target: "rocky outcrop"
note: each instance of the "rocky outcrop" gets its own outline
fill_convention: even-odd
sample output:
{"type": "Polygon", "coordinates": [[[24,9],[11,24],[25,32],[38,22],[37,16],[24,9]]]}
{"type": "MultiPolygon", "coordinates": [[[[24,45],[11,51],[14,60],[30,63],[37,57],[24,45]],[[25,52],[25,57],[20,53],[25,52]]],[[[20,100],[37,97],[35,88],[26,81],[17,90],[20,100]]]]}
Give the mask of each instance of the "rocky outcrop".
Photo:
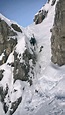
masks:
{"type": "Polygon", "coordinates": [[[11,115],[15,112],[22,100],[22,97],[19,97],[16,101],[11,104],[10,113],[10,115],[11,115]]]}
{"type": "Polygon", "coordinates": [[[3,87],[0,87],[0,99],[2,100],[0,100],[2,103],[4,112],[7,113],[9,111],[10,114],[8,115],[11,115],[15,112],[22,100],[22,96],[18,97],[20,98],[17,97],[17,100],[13,102],[11,102],[10,97],[8,94],[9,87],[7,86],[9,85],[6,85],[6,89],[4,91],[3,87]],[[5,100],[7,96],[7,103],[5,100]],[[9,109],[9,107],[10,107],[10,108],[9,109]]]}
{"type": "Polygon", "coordinates": [[[46,2],[49,3],[51,1],[49,0],[46,2]]]}
{"type": "Polygon", "coordinates": [[[4,70],[0,70],[0,82],[2,80],[3,76],[3,74],[4,70]]]}
{"type": "Polygon", "coordinates": [[[0,82],[3,78],[7,79],[6,78],[8,73],[6,71],[6,67],[8,68],[12,70],[13,67],[13,71],[10,71],[12,75],[10,77],[11,81],[12,79],[11,77],[13,76],[12,86],[8,86],[11,85],[10,82],[6,81],[4,88],[3,89],[3,85],[1,86],[0,87],[0,100],[3,106],[3,109],[5,113],[9,112],[10,114],[11,115],[15,112],[22,100],[22,95],[18,96],[15,100],[12,101],[10,96],[12,95],[16,95],[17,92],[18,94],[18,88],[15,92],[14,86],[13,88],[14,85],[16,81],[16,80],[27,81],[28,81],[29,84],[32,85],[32,77],[33,75],[34,77],[34,69],[37,59],[36,53],[35,52],[33,47],[32,49],[32,45],[28,39],[26,42],[25,37],[23,34],[22,35],[22,31],[19,26],[15,24],[10,24],[8,25],[5,20],[0,19],[0,67],[3,65],[7,66],[2,68],[4,68],[5,69],[0,68],[0,78],[0,82]],[[16,47],[17,49],[17,42],[19,45],[19,41],[17,41],[18,39],[18,34],[19,36],[18,32],[20,32],[21,34],[20,40],[22,36],[23,35],[24,40],[25,42],[24,41],[24,46],[23,53],[20,52],[20,55],[18,51],[17,53],[16,47]],[[10,57],[11,60],[8,60],[10,56],[10,53],[13,58],[13,61],[10,57]],[[12,91],[10,88],[10,87],[13,87],[12,91]],[[30,71],[32,75],[32,76],[30,76],[30,71]],[[6,76],[5,73],[7,73],[6,76]],[[27,45],[29,44],[30,46],[27,45]],[[31,61],[31,65],[30,63],[31,61]]]}
{"type": "MultiPolygon", "coordinates": [[[[37,14],[35,16],[33,22],[34,20],[35,24],[40,24],[47,16],[49,9],[48,10],[44,8],[46,7],[44,5],[41,10],[39,10],[37,14]]],[[[52,0],[52,2],[50,0],[48,0],[47,3],[48,6],[50,2],[52,3],[50,4],[52,6],[55,4],[56,0],[52,0]]]]}
{"type": "Polygon", "coordinates": [[[21,54],[20,54],[18,59],[18,55],[16,51],[14,51],[14,81],[18,80],[18,79],[23,81],[27,81],[31,84],[29,85],[32,85],[32,80],[29,75],[29,72],[31,67],[29,61],[32,60],[32,65],[34,65],[35,67],[37,57],[36,56],[36,55],[33,50],[33,54],[30,53],[28,49],[26,49],[23,54],[22,59],[25,61],[21,62],[20,63],[21,54]]]}
{"type": "Polygon", "coordinates": [[[40,23],[44,20],[47,15],[48,11],[44,10],[41,10],[35,15],[34,20],[35,24],[39,24],[40,23]]]}
{"type": "Polygon", "coordinates": [[[9,55],[13,50],[14,47],[17,43],[17,33],[14,32],[11,28],[5,21],[0,19],[0,56],[2,56],[2,59],[0,59],[0,65],[4,64],[7,60],[9,55]],[[3,57],[2,55],[3,53],[3,57]]]}
{"type": "Polygon", "coordinates": [[[52,57],[51,58],[52,62],[56,64],[56,63],[61,66],[62,65],[64,65],[65,63],[65,1],[63,0],[59,0],[56,6],[55,15],[54,23],[53,28],[51,31],[52,32],[51,41],[51,49],[52,57]]]}
{"type": "Polygon", "coordinates": [[[52,0],[52,2],[51,6],[53,6],[55,4],[56,0],[52,0]]]}
{"type": "Polygon", "coordinates": [[[8,106],[6,105],[5,98],[7,96],[8,92],[8,85],[6,85],[6,89],[4,90],[2,86],[0,86],[0,98],[1,100],[0,101],[2,102],[4,111],[5,111],[5,114],[8,110],[8,106]]]}
{"type": "Polygon", "coordinates": [[[22,32],[22,31],[19,26],[15,24],[11,24],[12,27],[15,31],[23,33],[22,32]]]}
{"type": "MultiPolygon", "coordinates": [[[[52,0],[51,6],[53,6],[55,4],[56,0],[52,0]]],[[[49,0],[48,0],[47,4],[48,3],[51,1],[49,0]]]]}
{"type": "MultiPolygon", "coordinates": [[[[34,20],[35,24],[40,24],[47,16],[48,12],[47,8],[46,11],[44,7],[40,10],[39,11],[35,16],[33,22],[34,20]]],[[[56,0],[52,0],[51,5],[52,6],[55,4],[56,0]]],[[[50,0],[48,0],[47,4],[49,5],[50,0]]]]}
{"type": "MultiPolygon", "coordinates": [[[[12,27],[7,24],[4,20],[0,19],[0,66],[5,63],[6,63],[9,56],[14,49],[14,47],[15,47],[17,43],[17,39],[18,35],[17,34],[14,30],[22,32],[20,29],[20,28],[13,24],[12,27]]],[[[18,107],[21,102],[22,98],[22,96],[18,98],[17,99],[15,102],[11,102],[10,95],[8,94],[9,88],[11,86],[7,85],[9,84],[7,83],[4,90],[3,86],[0,86],[0,100],[2,103],[4,112],[7,113],[9,110],[10,115],[12,115],[18,107]],[[6,99],[7,97],[7,101],[5,101],[6,99]],[[10,111],[9,108],[9,106],[10,107],[10,111]],[[10,106],[11,105],[11,108],[10,106]]],[[[5,70],[0,68],[0,82],[3,78],[4,76],[5,78],[4,74],[5,70]]],[[[15,60],[14,62],[10,64],[8,62],[7,65],[10,66],[14,67],[15,60]]],[[[11,93],[12,95],[12,92],[11,93]]]]}

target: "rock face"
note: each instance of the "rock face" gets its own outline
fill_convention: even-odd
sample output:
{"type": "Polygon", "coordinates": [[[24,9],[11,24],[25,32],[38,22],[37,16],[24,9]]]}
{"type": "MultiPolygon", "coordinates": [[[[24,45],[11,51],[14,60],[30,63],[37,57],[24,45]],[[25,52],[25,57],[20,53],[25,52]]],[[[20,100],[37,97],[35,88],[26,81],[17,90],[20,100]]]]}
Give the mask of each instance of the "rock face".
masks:
{"type": "MultiPolygon", "coordinates": [[[[29,75],[29,72],[31,67],[29,61],[32,60],[32,63],[35,67],[36,61],[36,55],[33,50],[33,54],[30,53],[28,49],[26,49],[23,54],[23,57],[22,57],[24,61],[25,62],[20,62],[20,59],[18,57],[18,55],[16,51],[14,51],[14,81],[16,81],[18,79],[23,81],[27,81],[31,84],[29,85],[32,85],[32,81],[30,80],[32,80],[29,75]]],[[[19,55],[20,58],[22,56],[20,55],[19,55]]]]}
{"type": "MultiPolygon", "coordinates": [[[[52,0],[51,6],[53,6],[55,4],[56,0],[52,0]]],[[[48,0],[48,4],[50,1],[51,0],[48,0]]]]}
{"type": "Polygon", "coordinates": [[[5,21],[0,19],[0,56],[2,56],[2,59],[0,59],[0,65],[4,64],[6,62],[9,55],[13,50],[14,47],[17,43],[17,33],[12,30],[11,29],[11,28],[5,21]],[[15,38],[16,39],[13,38],[14,36],[15,38]]]}
{"type": "Polygon", "coordinates": [[[56,11],[54,22],[53,29],[51,30],[52,34],[51,39],[51,49],[52,57],[51,58],[52,62],[56,64],[56,63],[61,66],[62,65],[64,65],[65,63],[65,1],[63,0],[59,0],[56,6],[56,10],[55,13],[56,11]]]}
{"type": "MultiPolygon", "coordinates": [[[[14,95],[16,97],[15,95],[18,93],[18,89],[16,89],[12,86],[14,86],[14,85],[16,81],[17,80],[26,81],[30,84],[28,85],[32,85],[32,77],[33,75],[34,77],[34,67],[36,63],[36,59],[37,59],[35,52],[31,45],[29,40],[28,39],[28,44],[26,40],[24,40],[25,42],[24,41],[24,46],[23,53],[19,52],[17,52],[16,47],[20,43],[18,38],[20,37],[18,36],[21,35],[20,39],[22,39],[22,35],[24,37],[23,33],[19,26],[15,24],[7,24],[5,20],[0,19],[0,66],[6,65],[5,66],[10,69],[11,75],[9,76],[12,81],[12,75],[13,77],[12,85],[6,81],[5,86],[5,88],[3,88],[3,84],[1,87],[0,85],[0,100],[3,106],[3,109],[5,113],[9,112],[10,114],[8,115],[12,115],[15,112],[22,100],[22,95],[20,94],[16,99],[12,101],[10,97],[11,97],[11,95],[14,95]],[[9,62],[8,60],[11,54],[13,58],[13,59],[10,58],[9,62]],[[13,87],[13,88],[11,91],[10,87],[13,87]],[[32,76],[30,76],[30,71],[32,75],[32,76]],[[28,46],[29,43],[30,49],[28,46]],[[13,71],[11,71],[12,69],[13,67],[13,71]],[[21,61],[22,59],[22,63],[21,61]],[[30,63],[31,61],[31,65],[30,63]],[[19,34],[18,33],[19,31],[19,34]],[[9,93],[10,91],[10,94],[9,93]]],[[[5,74],[7,70],[6,68],[0,68],[0,81],[4,79],[2,78],[8,79],[4,77],[7,77],[7,73],[5,76],[5,74]]]]}
{"type": "Polygon", "coordinates": [[[13,102],[11,106],[10,113],[10,115],[11,115],[15,112],[22,100],[22,97],[20,97],[16,100],[18,101],[13,102]]]}
{"type": "MultiPolygon", "coordinates": [[[[44,7],[43,5],[42,9],[40,9],[38,13],[35,15],[34,20],[35,24],[40,24],[47,16],[49,8],[48,10],[44,8],[44,7]]],[[[51,5],[52,6],[55,4],[56,0],[52,0],[51,5]]],[[[48,0],[47,3],[49,5],[50,0],[48,0]]]]}
{"type": "Polygon", "coordinates": [[[44,20],[47,15],[48,11],[44,10],[40,10],[38,13],[38,14],[35,15],[34,20],[35,24],[39,24],[40,23],[44,20]]]}
{"type": "Polygon", "coordinates": [[[11,24],[11,25],[14,30],[22,33],[22,31],[19,26],[15,24],[11,24]]]}
{"type": "Polygon", "coordinates": [[[52,0],[52,2],[51,6],[53,6],[55,4],[56,0],[52,0]]]}

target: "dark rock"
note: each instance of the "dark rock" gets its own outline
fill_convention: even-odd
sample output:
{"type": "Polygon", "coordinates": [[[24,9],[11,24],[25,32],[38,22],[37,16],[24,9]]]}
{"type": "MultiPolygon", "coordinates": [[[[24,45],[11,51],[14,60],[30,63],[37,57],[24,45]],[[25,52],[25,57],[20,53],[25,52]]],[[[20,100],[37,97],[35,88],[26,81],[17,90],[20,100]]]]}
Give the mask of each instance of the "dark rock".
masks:
{"type": "Polygon", "coordinates": [[[12,67],[14,67],[14,62],[10,63],[8,63],[6,64],[12,67]]]}
{"type": "Polygon", "coordinates": [[[22,100],[22,97],[20,97],[16,100],[18,101],[13,102],[10,109],[10,115],[11,115],[15,112],[22,100]]]}
{"type": "Polygon", "coordinates": [[[36,57],[37,59],[35,52],[34,54],[34,51],[32,55],[28,50],[29,49],[26,49],[23,54],[23,57],[22,57],[24,61],[24,62],[21,63],[19,57],[18,59],[18,55],[16,51],[14,51],[14,72],[13,70],[14,78],[14,82],[18,79],[24,81],[28,81],[31,85],[32,83],[32,82],[30,78],[29,73],[31,66],[30,68],[29,60],[32,59],[32,64],[35,65],[36,63],[36,57]]]}
{"type": "Polygon", "coordinates": [[[5,64],[7,60],[9,55],[13,50],[13,49],[17,43],[17,37],[16,39],[17,33],[15,33],[15,32],[11,30],[11,28],[4,20],[0,20],[0,55],[2,55],[2,52],[4,54],[2,58],[2,60],[0,60],[0,65],[4,64],[4,62],[5,64]],[[15,39],[12,37],[15,36],[15,39]]]}
{"type": "Polygon", "coordinates": [[[1,23],[1,19],[0,17],[0,21],[1,23]]]}
{"type": "Polygon", "coordinates": [[[4,101],[3,108],[5,113],[7,113],[8,109],[8,107],[4,101]]]}
{"type": "Polygon", "coordinates": [[[34,20],[35,24],[38,24],[42,22],[46,17],[48,13],[48,11],[44,10],[40,10],[36,16],[35,14],[34,20]]]}
{"type": "Polygon", "coordinates": [[[8,93],[8,88],[9,90],[7,83],[6,85],[6,89],[4,91],[2,86],[1,88],[0,86],[0,91],[1,101],[3,105],[3,109],[5,113],[7,113],[9,106],[7,106],[7,103],[5,101],[6,96],[8,93]]]}
{"type": "Polygon", "coordinates": [[[14,89],[14,93],[15,92],[18,90],[14,89]]]}
{"type": "Polygon", "coordinates": [[[14,30],[22,33],[22,31],[19,26],[15,24],[11,24],[11,25],[14,30]]]}
{"type": "Polygon", "coordinates": [[[0,95],[1,95],[3,91],[3,87],[0,87],[0,95]]]}
{"type": "Polygon", "coordinates": [[[5,41],[7,38],[7,36],[16,36],[17,34],[13,31],[12,31],[10,26],[3,20],[1,20],[0,23],[0,32],[2,35],[5,41]]]}
{"type": "Polygon", "coordinates": [[[1,97],[1,102],[4,102],[5,97],[8,93],[8,85],[6,85],[6,89],[4,90],[3,90],[2,86],[0,90],[2,91],[0,93],[1,97]]]}
{"type": "MultiPolygon", "coordinates": [[[[28,80],[29,65],[28,65],[28,62],[26,62],[26,64],[25,63],[20,63],[20,60],[17,57],[15,57],[16,58],[14,63],[14,80],[16,80],[19,79],[23,81],[25,81],[28,80]],[[17,70],[18,70],[18,73],[17,70]]],[[[15,52],[16,53],[16,52],[15,52]]],[[[16,54],[15,55],[16,55],[16,54]]]]}
{"type": "Polygon", "coordinates": [[[38,93],[38,90],[35,90],[36,93],[38,93]]]}
{"type": "Polygon", "coordinates": [[[50,1],[51,0],[48,0],[48,4],[50,1]]]}
{"type": "MultiPolygon", "coordinates": [[[[19,32],[23,32],[22,31],[17,25],[13,24],[11,25],[12,27],[9,26],[4,20],[0,20],[0,57],[3,53],[2,59],[0,61],[0,65],[4,64],[5,62],[7,65],[8,66],[13,67],[13,71],[14,83],[17,80],[28,81],[30,85],[31,86],[33,82],[32,83],[32,78],[29,74],[30,69],[32,68],[31,73],[32,71],[32,76],[34,76],[34,69],[37,59],[37,55],[35,53],[34,49],[31,48],[32,54],[30,52],[27,46],[25,47],[27,48],[22,55],[17,53],[16,48],[13,48],[16,46],[17,42],[17,33],[13,31],[15,30],[19,32]],[[13,57],[14,55],[14,61],[10,63],[11,62],[6,63],[9,56],[14,50],[14,52],[13,57]],[[33,66],[31,68],[30,60],[33,62],[31,62],[33,66]],[[23,61],[21,63],[21,59],[22,57],[23,61]]],[[[3,105],[3,108],[5,113],[10,112],[10,114],[11,115],[15,112],[22,100],[22,96],[18,98],[15,102],[12,103],[10,97],[8,93],[10,89],[9,88],[8,84],[6,84],[6,87],[4,91],[3,87],[0,87],[0,93],[1,101],[3,105]],[[11,104],[11,109],[10,107],[11,104]],[[5,101],[6,99],[6,103],[5,101]],[[10,108],[10,111],[9,110],[10,108]]],[[[0,70],[0,80],[2,80],[3,76],[3,74],[4,70],[0,70]]],[[[14,89],[14,93],[18,90],[14,89]]],[[[24,87],[23,90],[25,89],[24,87]]],[[[11,93],[12,95],[12,90],[11,93]]]]}
{"type": "Polygon", "coordinates": [[[0,82],[2,80],[3,76],[3,74],[4,70],[0,70],[0,82]]]}
{"type": "Polygon", "coordinates": [[[56,12],[54,21],[54,25],[52,30],[51,43],[51,52],[52,54],[51,61],[56,64],[56,63],[60,66],[64,65],[65,63],[65,1],[63,0],[62,1],[60,0],[57,2],[55,13],[56,12]]]}
{"type": "Polygon", "coordinates": [[[43,48],[43,45],[42,47],[41,45],[39,53],[40,52],[41,52],[43,48]]]}
{"type": "Polygon", "coordinates": [[[32,79],[29,79],[28,81],[30,84],[30,86],[33,84],[32,79]]]}
{"type": "Polygon", "coordinates": [[[52,4],[51,5],[53,6],[55,4],[56,0],[52,0],[52,4]]]}

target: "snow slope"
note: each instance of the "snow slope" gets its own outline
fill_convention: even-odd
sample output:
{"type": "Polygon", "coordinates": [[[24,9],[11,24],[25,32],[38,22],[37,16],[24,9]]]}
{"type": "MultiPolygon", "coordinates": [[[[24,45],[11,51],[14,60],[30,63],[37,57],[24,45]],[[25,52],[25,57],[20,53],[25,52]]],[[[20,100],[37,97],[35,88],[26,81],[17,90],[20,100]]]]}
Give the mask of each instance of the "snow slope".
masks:
{"type": "MultiPolygon", "coordinates": [[[[22,54],[24,52],[25,46],[25,41],[27,41],[29,49],[30,47],[29,40],[34,32],[35,37],[37,41],[37,46],[35,51],[37,55],[37,60],[36,65],[34,69],[34,78],[32,79],[33,81],[33,85],[30,86],[28,82],[26,82],[18,80],[13,84],[13,76],[12,74],[13,68],[10,67],[5,64],[0,67],[1,68],[5,68],[5,74],[3,79],[0,83],[1,86],[2,84],[5,90],[6,83],[9,83],[9,94],[12,102],[18,98],[21,94],[22,96],[22,100],[20,104],[17,109],[13,115],[65,115],[65,88],[64,90],[65,84],[65,66],[59,67],[57,66],[59,65],[53,65],[55,64],[51,63],[51,53],[50,40],[51,36],[50,29],[52,28],[54,20],[55,12],[55,7],[58,0],[56,0],[56,2],[54,6],[51,6],[51,4],[52,0],[50,0],[50,1],[49,5],[48,2],[45,7],[47,9],[48,7],[48,14],[44,21],[40,24],[36,25],[34,23],[27,27],[23,29],[23,35],[22,33],[18,33],[18,43],[16,47],[17,52],[22,54]],[[14,93],[13,90],[13,88],[17,90],[18,91],[14,93]],[[41,53],[40,51],[40,47],[43,46],[41,53]],[[21,40],[21,36],[22,38],[24,40],[21,40]],[[24,87],[24,91],[23,89],[24,87]],[[11,93],[12,91],[12,95],[11,93]]],[[[0,115],[5,115],[4,111],[2,109],[2,104],[0,103],[1,108],[0,109],[0,115]]],[[[11,53],[8,59],[8,63],[10,61],[13,61],[13,56],[11,53]]],[[[6,113],[6,115],[9,115],[9,113],[6,113]]],[[[31,73],[29,73],[30,75],[31,77],[31,73]]],[[[21,61],[23,61],[22,59],[21,61]]]]}

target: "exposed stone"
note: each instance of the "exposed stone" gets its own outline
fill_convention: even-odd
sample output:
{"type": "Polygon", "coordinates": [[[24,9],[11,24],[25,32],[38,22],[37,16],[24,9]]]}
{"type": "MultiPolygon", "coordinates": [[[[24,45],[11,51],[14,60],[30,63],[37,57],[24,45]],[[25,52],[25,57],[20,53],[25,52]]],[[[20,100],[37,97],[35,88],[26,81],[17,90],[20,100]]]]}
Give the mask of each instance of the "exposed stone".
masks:
{"type": "Polygon", "coordinates": [[[2,52],[4,54],[2,58],[2,60],[0,60],[0,65],[4,64],[7,60],[9,55],[13,50],[13,49],[17,43],[17,37],[16,39],[17,33],[15,33],[15,32],[11,30],[11,28],[5,21],[0,19],[0,55],[2,55],[2,52]],[[13,38],[15,35],[15,39],[13,38]]]}
{"type": "Polygon", "coordinates": [[[4,101],[3,106],[4,112],[7,113],[8,109],[8,107],[6,103],[4,101]]]}
{"type": "Polygon", "coordinates": [[[12,31],[10,26],[8,26],[8,24],[3,20],[1,20],[0,23],[0,34],[2,34],[4,40],[8,39],[7,38],[7,36],[16,36],[17,34],[13,31],[12,31]]]}
{"type": "Polygon", "coordinates": [[[34,20],[35,24],[39,24],[40,23],[44,20],[47,15],[48,11],[42,10],[41,10],[35,15],[34,20]]]}
{"type": "Polygon", "coordinates": [[[14,67],[14,62],[10,62],[12,63],[8,63],[6,64],[12,67],[14,67]]]}
{"type": "Polygon", "coordinates": [[[41,46],[39,52],[41,52],[43,48],[43,46],[41,46]]]}
{"type": "MultiPolygon", "coordinates": [[[[38,10],[40,11],[35,15],[33,22],[34,20],[35,24],[40,24],[46,17],[48,13],[49,12],[43,9],[42,10],[38,10]]],[[[53,6],[55,4],[56,0],[52,0],[51,6],[53,6]]],[[[49,3],[51,1],[49,0],[46,2],[49,3]]]]}
{"type": "MultiPolygon", "coordinates": [[[[32,77],[30,77],[35,75],[34,74],[34,66],[35,66],[37,59],[37,57],[35,53],[33,48],[29,49],[32,50],[32,55],[30,52],[28,48],[28,45],[27,47],[25,46],[27,48],[22,55],[17,53],[16,49],[14,47],[16,46],[17,42],[17,33],[14,31],[22,32],[22,31],[17,25],[13,24],[11,25],[12,27],[9,26],[5,21],[0,19],[0,55],[2,58],[0,61],[0,65],[1,65],[5,63],[9,66],[11,67],[15,67],[13,69],[13,73],[14,83],[17,80],[28,81],[31,86],[32,84],[32,77]],[[11,62],[6,63],[8,58],[12,51],[14,52],[13,57],[14,55],[14,60],[15,61],[11,62]],[[32,64],[31,66],[30,64],[30,59],[32,64]],[[31,72],[32,75],[30,76],[30,73],[28,72],[31,72]],[[21,63],[21,57],[23,61],[21,63]],[[32,70],[30,71],[30,70],[30,68],[32,70]],[[33,64],[33,67],[32,66],[33,64]],[[33,68],[33,69],[32,69],[31,68],[33,68]]],[[[7,83],[5,88],[1,87],[0,88],[0,99],[2,103],[3,107],[3,109],[5,113],[10,112],[9,114],[11,115],[15,112],[22,100],[22,96],[18,98],[17,99],[15,102],[11,102],[10,96],[9,93],[10,89],[9,88],[9,83],[7,86],[7,83]]],[[[0,70],[0,80],[2,80],[4,73],[3,75],[4,70],[0,70]]],[[[15,89],[13,93],[14,93],[18,90],[15,89]]],[[[11,93],[12,95],[12,90],[11,93]]],[[[23,89],[24,91],[24,88],[23,89]]]]}
{"type": "Polygon", "coordinates": [[[0,70],[0,82],[2,80],[3,76],[3,74],[4,70],[0,70]]]}
{"type": "Polygon", "coordinates": [[[8,94],[8,88],[9,90],[7,83],[6,85],[6,89],[4,91],[2,86],[1,88],[0,86],[0,100],[1,98],[0,102],[1,101],[3,105],[3,109],[6,114],[8,111],[10,111],[10,113],[10,115],[11,115],[15,112],[22,100],[22,96],[18,98],[17,99],[15,102],[11,102],[10,98],[8,94]],[[11,104],[11,106],[10,110],[9,109],[9,104],[11,104]],[[5,98],[7,97],[7,102],[5,102],[5,98]],[[7,105],[7,103],[8,103],[8,104],[7,105]]]}
{"type": "Polygon", "coordinates": [[[52,4],[51,5],[53,6],[55,4],[56,0],[52,0],[52,4]]]}
{"type": "Polygon", "coordinates": [[[0,94],[1,100],[0,101],[1,101],[3,105],[3,109],[5,113],[7,113],[9,106],[7,106],[7,102],[6,104],[5,99],[8,93],[8,88],[9,90],[7,83],[6,85],[6,89],[4,91],[2,86],[1,88],[0,86],[0,94]]]}
{"type": "Polygon", "coordinates": [[[65,64],[65,1],[63,0],[59,0],[56,6],[56,11],[54,12],[56,12],[54,21],[54,25],[52,30],[51,43],[51,51],[52,55],[51,59],[53,63],[57,63],[59,66],[60,64],[60,66],[65,64]]]}
{"type": "Polygon", "coordinates": [[[14,30],[22,33],[22,31],[19,26],[15,24],[11,24],[11,25],[14,30]]]}
{"type": "Polygon", "coordinates": [[[49,3],[50,1],[51,0],[46,1],[49,3]]]}
{"type": "Polygon", "coordinates": [[[2,102],[2,98],[1,95],[2,97],[3,88],[4,87],[0,86],[0,98],[1,100],[0,101],[2,102]]]}
{"type": "Polygon", "coordinates": [[[16,53],[14,50],[14,81],[16,81],[18,79],[24,81],[29,81],[31,85],[32,83],[29,75],[30,67],[29,60],[32,59],[32,62],[34,66],[36,63],[36,56],[34,52],[33,53],[32,55],[27,49],[26,49],[23,54],[23,58],[22,56],[23,60],[23,62],[21,63],[19,58],[18,57],[17,51],[16,53]]]}
{"type": "Polygon", "coordinates": [[[17,52],[14,51],[14,81],[18,80],[16,79],[23,80],[27,81],[26,80],[28,79],[25,80],[26,77],[25,76],[25,69],[24,71],[25,66],[24,63],[20,63],[20,61],[18,57],[16,56],[18,56],[17,52]]]}
{"type": "Polygon", "coordinates": [[[4,103],[5,96],[7,95],[8,91],[8,85],[6,85],[6,89],[4,91],[2,87],[0,87],[0,88],[1,93],[0,91],[1,98],[1,102],[4,103]]]}
{"type": "Polygon", "coordinates": [[[22,97],[19,97],[16,101],[12,103],[10,110],[10,115],[11,115],[15,112],[22,100],[22,97]]]}
{"type": "Polygon", "coordinates": [[[0,102],[1,101],[3,105],[3,109],[5,113],[8,111],[8,108],[5,102],[4,103],[5,96],[6,96],[8,92],[8,88],[7,87],[5,91],[3,91],[3,87],[0,87],[0,100],[1,98],[0,102]]]}

